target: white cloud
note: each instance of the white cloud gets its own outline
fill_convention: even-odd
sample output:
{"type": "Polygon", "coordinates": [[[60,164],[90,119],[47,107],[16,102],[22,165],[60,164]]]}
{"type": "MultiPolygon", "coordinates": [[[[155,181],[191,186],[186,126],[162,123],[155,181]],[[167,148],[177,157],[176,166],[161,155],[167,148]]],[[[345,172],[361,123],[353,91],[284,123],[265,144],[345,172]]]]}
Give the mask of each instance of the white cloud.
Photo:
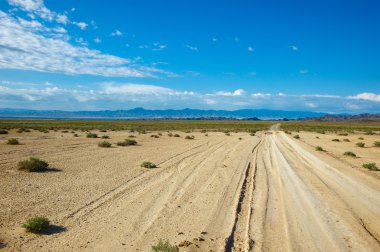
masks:
{"type": "Polygon", "coordinates": [[[99,38],[97,36],[94,40],[95,43],[100,43],[103,41],[99,38]]]}
{"type": "Polygon", "coordinates": [[[193,46],[186,44],[183,46],[185,47],[193,51],[199,52],[198,51],[198,47],[193,46]]]}
{"type": "Polygon", "coordinates": [[[234,41],[237,42],[241,41],[240,40],[238,37],[234,37],[234,41]]]}
{"type": "Polygon", "coordinates": [[[98,27],[95,21],[96,20],[91,20],[90,23],[93,28],[94,29],[98,29],[98,27]]]}
{"type": "MultiPolygon", "coordinates": [[[[158,69],[137,65],[129,59],[102,53],[96,50],[92,50],[83,45],[79,47],[72,45],[68,42],[69,38],[65,33],[64,29],[58,30],[49,28],[34,20],[28,21],[13,17],[4,12],[0,11],[0,68],[40,71],[43,72],[55,72],[69,74],[86,74],[106,76],[131,77],[153,77],[156,73],[173,76],[175,74],[158,69]]],[[[79,44],[85,41],[78,39],[79,44]]]]}
{"type": "Polygon", "coordinates": [[[245,94],[245,91],[242,89],[238,89],[232,92],[220,91],[219,91],[215,93],[215,95],[222,96],[241,96],[245,94]]]}
{"type": "Polygon", "coordinates": [[[273,96],[269,93],[255,93],[251,94],[251,97],[257,98],[258,97],[268,97],[273,96]]]}
{"type": "Polygon", "coordinates": [[[73,22],[73,24],[74,24],[80,28],[81,30],[85,30],[87,28],[88,24],[84,22],[73,22]]]}
{"type": "Polygon", "coordinates": [[[213,43],[214,42],[217,42],[218,40],[218,39],[214,37],[215,38],[212,38],[213,43]]]}
{"type": "Polygon", "coordinates": [[[56,14],[48,9],[45,5],[43,0],[8,0],[8,3],[13,6],[20,9],[21,10],[37,16],[47,20],[52,21],[56,14]]]}
{"type": "Polygon", "coordinates": [[[290,45],[292,46],[288,46],[292,49],[290,50],[297,51],[300,49],[296,46],[294,45],[290,45]]]}
{"type": "Polygon", "coordinates": [[[250,52],[253,52],[254,51],[253,47],[249,47],[246,49],[250,52]]]}
{"type": "Polygon", "coordinates": [[[361,100],[365,100],[375,102],[380,102],[380,94],[368,93],[362,93],[358,94],[354,96],[349,96],[346,98],[350,99],[361,100]]]}
{"type": "Polygon", "coordinates": [[[305,74],[309,73],[309,71],[305,69],[304,70],[300,70],[299,73],[301,74],[305,74]]]}
{"type": "Polygon", "coordinates": [[[122,32],[116,29],[115,31],[111,33],[111,36],[122,36],[122,32]]]}

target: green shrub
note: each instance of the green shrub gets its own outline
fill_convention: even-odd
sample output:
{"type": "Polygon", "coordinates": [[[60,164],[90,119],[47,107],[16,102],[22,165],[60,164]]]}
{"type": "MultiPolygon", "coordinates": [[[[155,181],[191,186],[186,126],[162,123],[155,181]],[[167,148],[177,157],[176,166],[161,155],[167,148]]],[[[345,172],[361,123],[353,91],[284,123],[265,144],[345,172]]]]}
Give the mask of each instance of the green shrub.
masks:
{"type": "Polygon", "coordinates": [[[151,162],[145,161],[141,164],[141,167],[148,168],[157,168],[157,165],[151,162]]]}
{"type": "Polygon", "coordinates": [[[365,135],[374,135],[375,133],[371,130],[369,130],[365,132],[365,135]]]}
{"type": "Polygon", "coordinates": [[[98,135],[94,133],[89,133],[85,136],[88,138],[98,138],[98,135]]]}
{"type": "Polygon", "coordinates": [[[360,142],[356,143],[357,148],[358,147],[362,147],[361,148],[365,147],[365,143],[361,142],[360,142]]]}
{"type": "Polygon", "coordinates": [[[373,147],[380,147],[380,141],[375,141],[373,145],[375,146],[373,147]]]}
{"type": "Polygon", "coordinates": [[[184,138],[187,139],[192,140],[196,138],[192,135],[190,136],[188,135],[184,138]]]}
{"type": "Polygon", "coordinates": [[[339,142],[341,141],[338,139],[332,139],[332,141],[339,142]]]}
{"type": "Polygon", "coordinates": [[[320,146],[316,146],[315,149],[317,151],[326,151],[320,146]]]}
{"type": "Polygon", "coordinates": [[[137,145],[137,141],[132,139],[125,139],[125,140],[121,142],[117,142],[117,145],[120,146],[126,146],[137,145]]]}
{"type": "Polygon", "coordinates": [[[18,169],[21,170],[25,170],[29,172],[41,172],[46,171],[49,165],[47,162],[31,156],[29,160],[20,161],[18,164],[18,169]]]}
{"type": "Polygon", "coordinates": [[[300,139],[300,136],[299,135],[295,135],[294,138],[296,139],[300,139]]]}
{"type": "Polygon", "coordinates": [[[100,138],[104,139],[108,139],[111,138],[107,135],[104,135],[100,138]]]}
{"type": "Polygon", "coordinates": [[[1,129],[0,132],[0,134],[8,134],[8,131],[3,129],[1,129]]]}
{"type": "Polygon", "coordinates": [[[158,243],[157,244],[152,246],[152,250],[156,252],[178,252],[179,250],[179,249],[176,245],[172,245],[168,242],[170,241],[164,241],[160,239],[158,243]]]}
{"type": "Polygon", "coordinates": [[[13,138],[9,139],[7,141],[8,146],[9,145],[18,145],[19,143],[19,141],[17,139],[13,138]]]}
{"type": "Polygon", "coordinates": [[[366,163],[362,165],[362,167],[373,171],[379,171],[379,169],[376,165],[376,163],[366,163]]]}
{"type": "Polygon", "coordinates": [[[50,224],[49,220],[45,217],[39,216],[37,216],[27,220],[28,221],[21,226],[26,229],[29,232],[38,233],[45,230],[49,228],[49,224],[50,224]]]}
{"type": "Polygon", "coordinates": [[[178,134],[174,134],[174,137],[180,137],[180,135],[178,134]]]}
{"type": "Polygon", "coordinates": [[[108,148],[112,146],[112,144],[111,143],[106,141],[103,141],[99,143],[98,144],[99,147],[108,148]]]}
{"type": "Polygon", "coordinates": [[[344,142],[350,142],[350,140],[348,139],[343,139],[344,142]]]}
{"type": "Polygon", "coordinates": [[[347,151],[346,153],[345,151],[343,155],[353,157],[357,157],[355,153],[350,151],[347,151]]]}

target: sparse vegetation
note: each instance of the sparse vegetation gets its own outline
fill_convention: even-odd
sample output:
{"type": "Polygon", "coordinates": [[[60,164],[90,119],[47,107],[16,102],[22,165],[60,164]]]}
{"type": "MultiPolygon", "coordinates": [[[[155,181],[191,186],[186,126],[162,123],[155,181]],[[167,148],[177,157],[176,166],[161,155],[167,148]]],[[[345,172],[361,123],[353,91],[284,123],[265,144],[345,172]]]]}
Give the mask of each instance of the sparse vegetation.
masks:
{"type": "Polygon", "coordinates": [[[343,139],[344,142],[350,142],[350,140],[346,138],[347,139],[343,139]]]}
{"type": "Polygon", "coordinates": [[[28,232],[37,233],[41,232],[49,228],[50,222],[47,217],[37,216],[27,220],[27,222],[22,225],[23,229],[24,227],[28,232]]]}
{"type": "Polygon", "coordinates": [[[130,135],[127,137],[132,138],[136,138],[136,136],[134,135],[130,135]]]}
{"type": "Polygon", "coordinates": [[[178,134],[174,134],[174,137],[180,137],[180,135],[178,134]]]}
{"type": "Polygon", "coordinates": [[[124,141],[118,142],[117,143],[118,146],[128,146],[137,145],[137,141],[133,139],[125,139],[124,141]]]}
{"type": "Polygon", "coordinates": [[[339,133],[338,136],[348,136],[348,133],[339,133]]]}
{"type": "Polygon", "coordinates": [[[374,135],[375,133],[371,130],[366,131],[364,134],[367,135],[374,135]]]}
{"type": "Polygon", "coordinates": [[[226,136],[230,136],[230,133],[225,133],[226,136]]]}
{"type": "Polygon", "coordinates": [[[364,138],[363,137],[359,137],[358,140],[364,140],[364,138]]]}
{"type": "Polygon", "coordinates": [[[242,140],[242,138],[240,137],[237,139],[242,140]]]}
{"type": "Polygon", "coordinates": [[[322,152],[326,151],[320,146],[316,146],[315,149],[317,151],[324,151],[322,152]]]}
{"type": "Polygon", "coordinates": [[[380,147],[380,141],[375,141],[373,145],[375,146],[373,147],[380,147]]]}
{"type": "Polygon", "coordinates": [[[19,141],[17,139],[13,138],[9,139],[7,141],[8,146],[9,145],[18,145],[19,143],[19,141]]]}
{"type": "Polygon", "coordinates": [[[70,131],[66,130],[62,130],[61,133],[68,133],[70,131]]]}
{"type": "Polygon", "coordinates": [[[104,135],[100,138],[104,139],[108,139],[111,138],[107,135],[104,135]]]}
{"type": "Polygon", "coordinates": [[[105,148],[109,148],[113,145],[109,142],[107,141],[101,141],[103,142],[99,142],[98,145],[100,147],[105,148]]]}
{"type": "Polygon", "coordinates": [[[292,132],[286,130],[285,133],[288,134],[292,134],[292,132]]]}
{"type": "Polygon", "coordinates": [[[8,131],[3,129],[0,129],[0,134],[8,134],[8,131]]]}
{"type": "Polygon", "coordinates": [[[79,137],[80,136],[76,133],[72,135],[75,137],[79,137]]]}
{"type": "Polygon", "coordinates": [[[195,136],[191,135],[192,136],[188,135],[184,138],[187,139],[191,140],[195,139],[195,136]]]}
{"type": "Polygon", "coordinates": [[[98,131],[102,132],[107,132],[107,130],[105,129],[102,129],[98,131]]]}
{"type": "Polygon", "coordinates": [[[98,138],[98,135],[94,133],[87,133],[86,137],[89,138],[98,138]]]}
{"type": "Polygon", "coordinates": [[[157,165],[153,163],[148,161],[144,161],[141,165],[141,167],[148,168],[157,168],[157,165]]]}
{"type": "Polygon", "coordinates": [[[300,137],[297,133],[297,135],[294,135],[295,140],[296,139],[300,139],[300,137]]]}
{"type": "Polygon", "coordinates": [[[250,133],[250,136],[255,136],[255,133],[250,133]]]}
{"type": "Polygon", "coordinates": [[[156,252],[178,252],[179,250],[179,249],[176,245],[172,245],[168,242],[170,241],[164,241],[160,239],[158,243],[157,244],[152,246],[152,250],[156,252]]]}
{"type": "Polygon", "coordinates": [[[49,165],[47,162],[40,159],[34,157],[30,157],[29,160],[20,161],[18,164],[18,169],[20,170],[24,170],[30,172],[42,172],[47,170],[49,165]]]}
{"type": "Polygon", "coordinates": [[[207,137],[209,135],[207,133],[203,135],[207,137]]]}
{"type": "Polygon", "coordinates": [[[317,139],[320,139],[319,136],[314,137],[317,139]]]}
{"type": "Polygon", "coordinates": [[[372,171],[379,171],[379,169],[376,165],[376,163],[366,163],[362,165],[362,167],[368,169],[372,171]]]}
{"type": "Polygon", "coordinates": [[[332,141],[339,142],[341,141],[338,139],[332,139],[332,141]]]}
{"type": "Polygon", "coordinates": [[[351,151],[347,151],[346,153],[345,151],[343,155],[353,157],[357,157],[355,153],[351,151]]]}
{"type": "Polygon", "coordinates": [[[159,133],[156,135],[161,136],[162,136],[162,133],[159,133]]]}
{"type": "Polygon", "coordinates": [[[365,147],[365,143],[361,142],[360,142],[356,143],[357,148],[358,147],[362,147],[361,148],[365,147]]]}
{"type": "Polygon", "coordinates": [[[167,135],[170,137],[173,137],[173,135],[170,131],[167,135]]]}
{"type": "Polygon", "coordinates": [[[159,138],[159,135],[156,135],[154,134],[149,137],[155,138],[159,138]]]}

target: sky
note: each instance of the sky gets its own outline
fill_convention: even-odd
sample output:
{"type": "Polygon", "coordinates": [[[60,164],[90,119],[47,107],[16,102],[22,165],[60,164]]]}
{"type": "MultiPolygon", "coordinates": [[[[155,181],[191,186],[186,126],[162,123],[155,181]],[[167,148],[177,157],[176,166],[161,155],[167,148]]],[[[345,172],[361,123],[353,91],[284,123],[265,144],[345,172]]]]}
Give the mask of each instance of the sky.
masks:
{"type": "Polygon", "coordinates": [[[233,110],[240,109],[271,109],[312,111],[334,113],[380,113],[380,2],[376,0],[301,0],[290,1],[228,0],[110,0],[106,1],[74,0],[57,1],[51,0],[0,0],[0,108],[20,108],[50,110],[111,110],[141,107],[149,109],[180,109],[184,108],[233,110]]]}

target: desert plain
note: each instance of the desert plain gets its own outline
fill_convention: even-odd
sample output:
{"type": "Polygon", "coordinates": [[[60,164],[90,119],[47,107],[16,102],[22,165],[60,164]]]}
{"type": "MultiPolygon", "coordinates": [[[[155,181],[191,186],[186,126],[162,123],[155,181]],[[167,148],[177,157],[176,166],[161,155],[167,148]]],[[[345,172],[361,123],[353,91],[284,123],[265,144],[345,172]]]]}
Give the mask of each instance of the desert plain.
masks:
{"type": "Polygon", "coordinates": [[[366,163],[375,163],[380,167],[380,147],[374,147],[373,143],[380,140],[379,132],[369,135],[359,131],[340,136],[337,132],[284,132],[277,124],[270,128],[251,134],[247,132],[202,132],[195,130],[191,132],[175,131],[151,131],[141,134],[125,130],[101,132],[97,130],[90,131],[100,136],[107,135],[112,146],[108,148],[97,147],[102,138],[87,138],[84,131],[66,131],[51,131],[45,133],[34,130],[19,133],[14,128],[0,137],[0,249],[7,251],[149,251],[161,239],[176,245],[182,251],[380,251],[380,172],[361,167],[366,163]],[[47,216],[51,222],[49,230],[42,234],[28,233],[20,226],[29,218],[34,216],[47,216]],[[18,162],[30,157],[38,157],[48,162],[50,169],[45,172],[25,172],[17,169],[18,162]],[[132,137],[139,143],[134,146],[117,146],[117,142],[132,137]],[[140,166],[143,161],[154,162],[158,167],[150,169],[140,166]],[[19,139],[20,145],[7,145],[6,141],[11,138],[19,139]],[[355,153],[356,157],[344,155],[347,151],[355,153]],[[364,148],[356,146],[357,142],[365,142],[364,148]],[[188,135],[193,135],[195,139],[184,139],[188,135]],[[323,147],[323,151],[316,151],[317,146],[323,147]]]}

